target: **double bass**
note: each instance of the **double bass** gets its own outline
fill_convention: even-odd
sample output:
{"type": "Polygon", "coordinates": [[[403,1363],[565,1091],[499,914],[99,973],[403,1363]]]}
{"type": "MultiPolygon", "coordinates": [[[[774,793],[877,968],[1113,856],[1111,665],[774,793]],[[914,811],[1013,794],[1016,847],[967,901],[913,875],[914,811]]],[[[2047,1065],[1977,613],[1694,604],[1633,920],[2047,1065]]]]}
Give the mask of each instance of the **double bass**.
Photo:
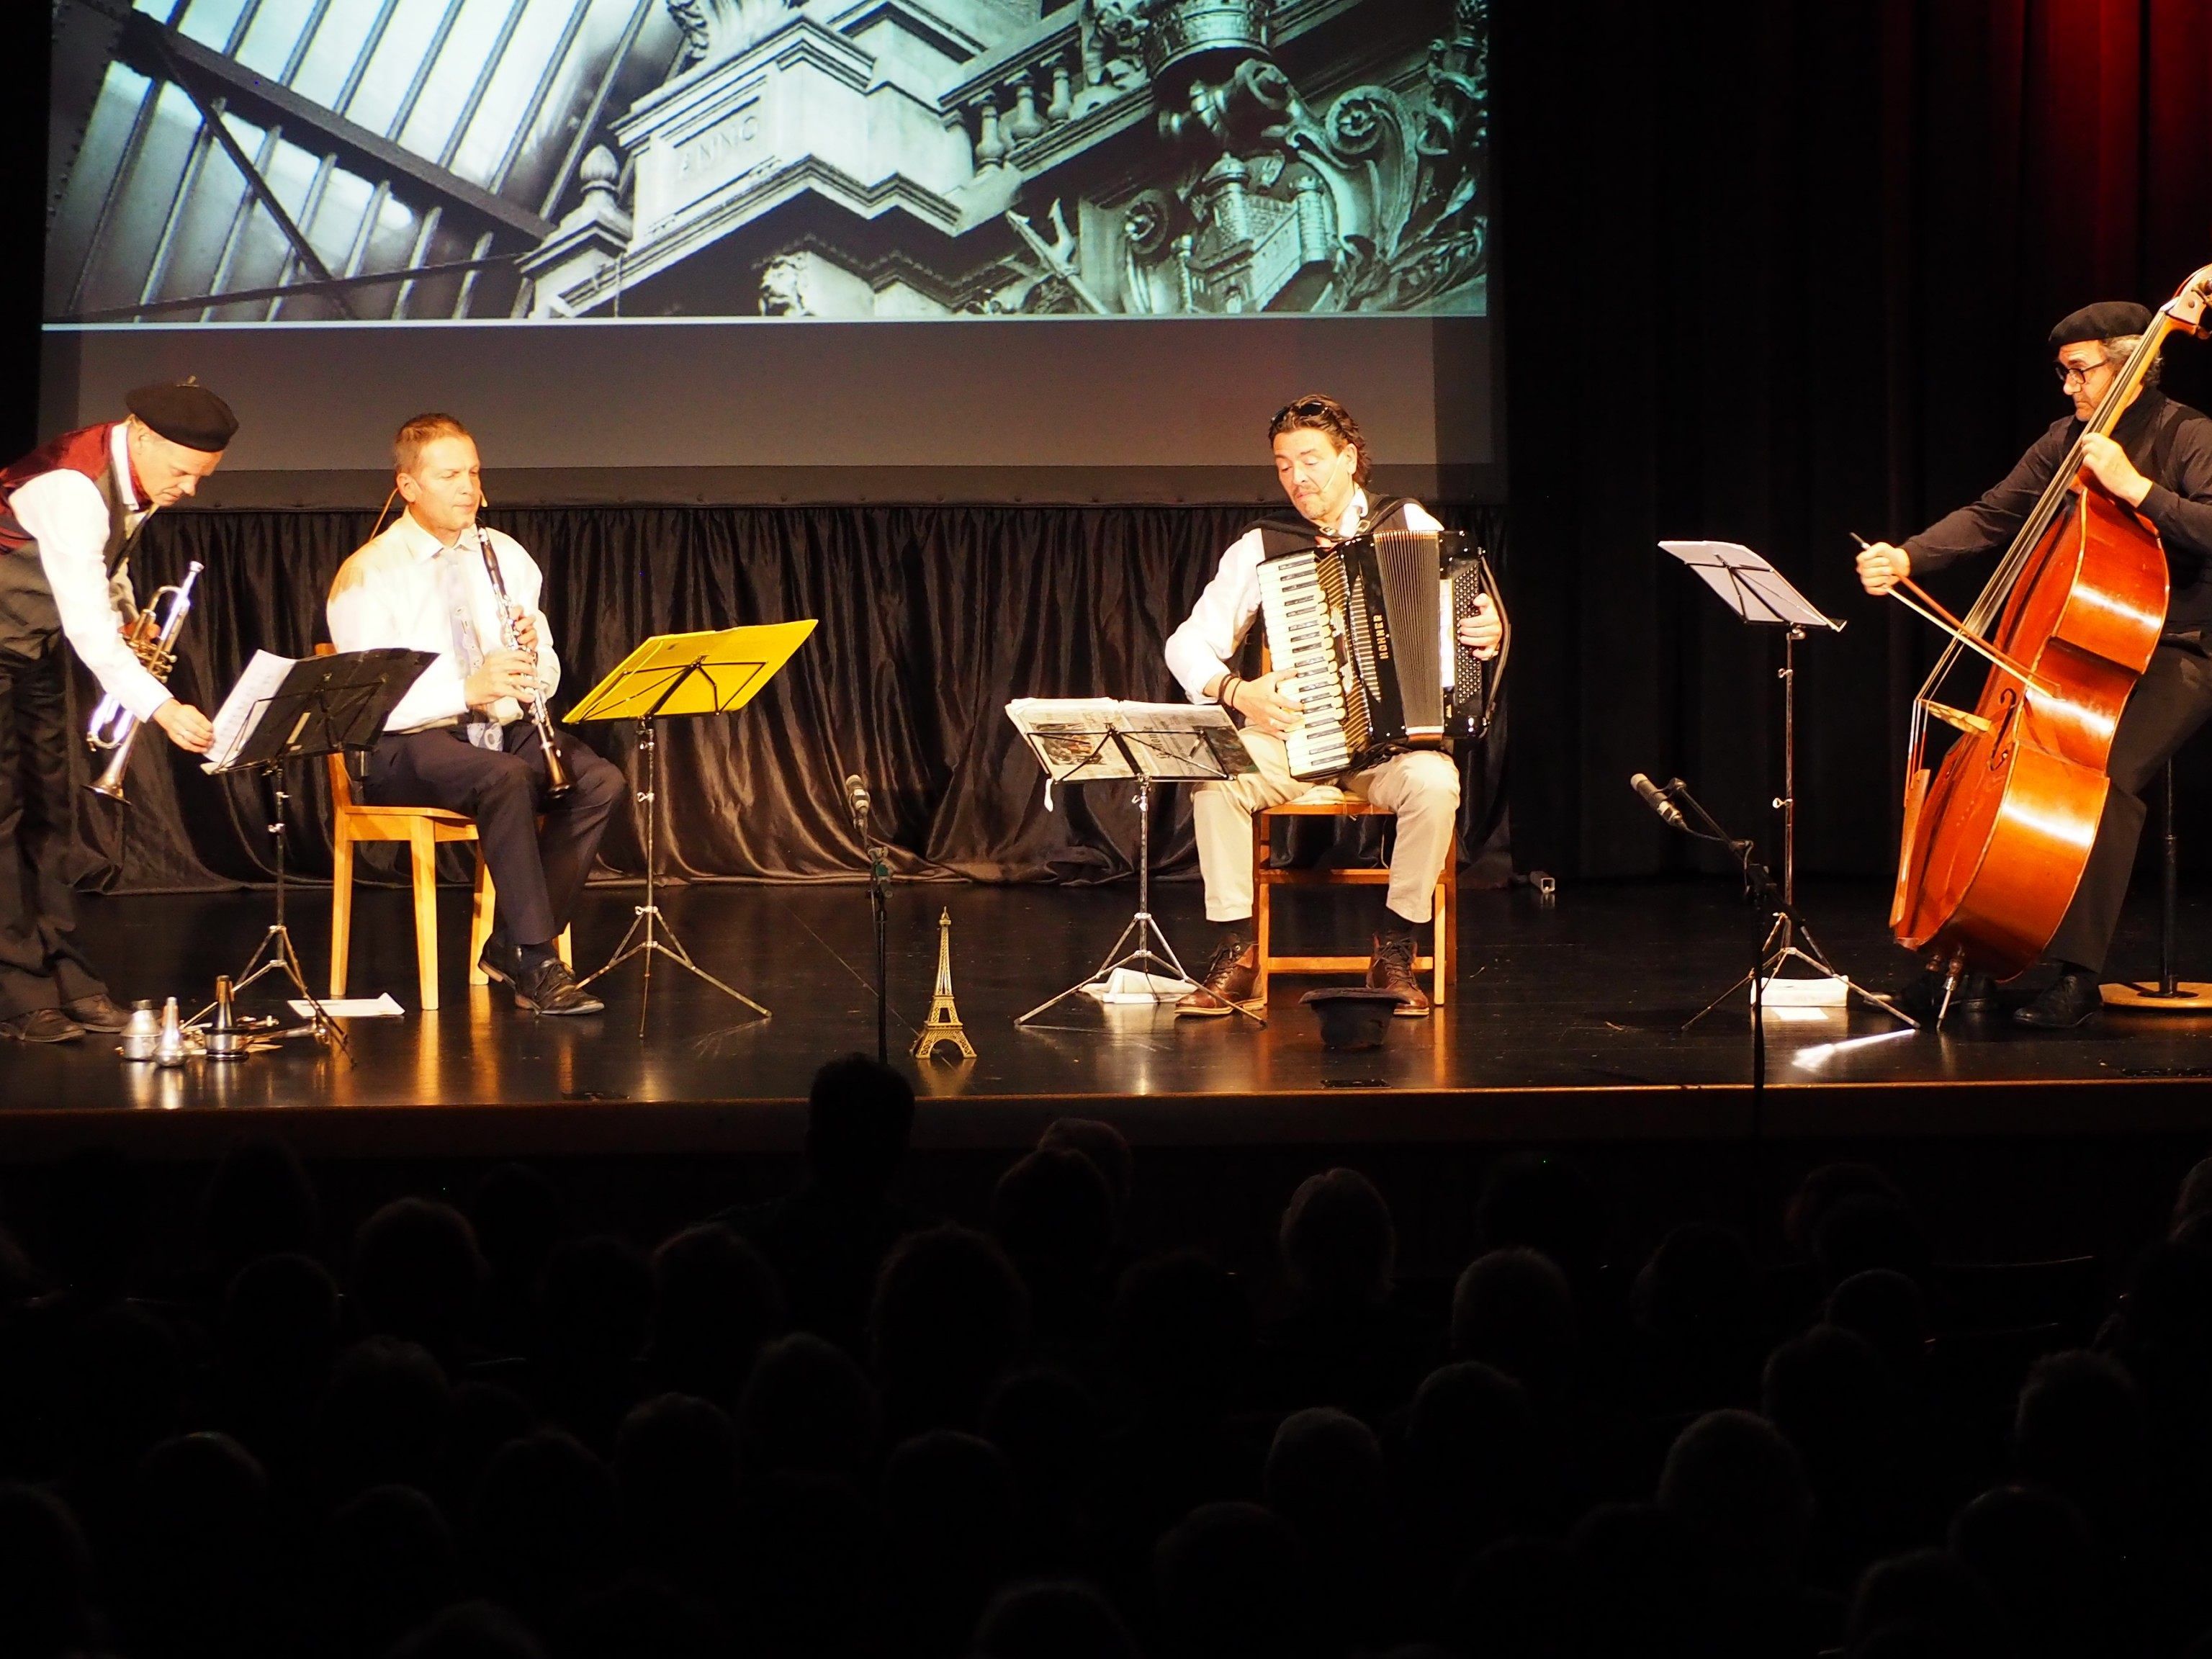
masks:
{"type": "Polygon", "coordinates": [[[2156,531],[2082,468],[2081,438],[2110,433],[2138,394],[2169,335],[2204,336],[2212,265],[2194,273],[2154,318],[2027,517],[1987,586],[1963,618],[1954,618],[1907,579],[1892,590],[1951,636],[1914,703],[1905,793],[1902,842],[1890,921],[1899,943],[1926,955],[1954,981],[1966,970],[2012,979],[2040,959],[2069,908],[2088,861],[2111,785],[2107,767],[2118,720],[2160,640],[2168,600],[2167,562],[2156,531]],[[1969,652],[1986,660],[1986,678],[1971,710],[1942,702],[1943,681],[1969,652]],[[1959,733],[1936,767],[1927,758],[1932,721],[1959,733]]]}

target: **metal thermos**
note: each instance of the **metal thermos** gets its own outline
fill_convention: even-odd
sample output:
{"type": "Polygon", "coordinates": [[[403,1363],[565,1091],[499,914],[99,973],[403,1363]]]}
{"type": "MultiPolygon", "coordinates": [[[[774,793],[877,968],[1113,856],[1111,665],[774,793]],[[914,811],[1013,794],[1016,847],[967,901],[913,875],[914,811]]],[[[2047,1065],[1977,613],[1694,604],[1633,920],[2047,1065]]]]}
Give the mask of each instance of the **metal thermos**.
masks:
{"type": "Polygon", "coordinates": [[[120,1050],[124,1058],[131,1061],[150,1062],[155,1060],[161,1030],[161,1021],[151,1001],[141,1000],[134,1002],[131,1015],[121,1038],[120,1050]]]}
{"type": "Polygon", "coordinates": [[[180,1066],[188,1055],[181,1024],[177,998],[171,996],[166,1000],[154,1056],[156,1064],[165,1066],[180,1066]]]}

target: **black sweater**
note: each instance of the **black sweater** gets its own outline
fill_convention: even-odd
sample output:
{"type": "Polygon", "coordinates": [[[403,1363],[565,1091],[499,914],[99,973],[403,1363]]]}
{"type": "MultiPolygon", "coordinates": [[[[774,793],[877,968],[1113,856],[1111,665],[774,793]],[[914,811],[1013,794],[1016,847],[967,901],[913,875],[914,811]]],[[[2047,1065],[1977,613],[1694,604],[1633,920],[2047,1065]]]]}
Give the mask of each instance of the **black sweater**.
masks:
{"type": "MultiPolygon", "coordinates": [[[[2118,422],[2112,435],[2138,470],[2154,482],[2136,511],[2158,532],[2167,556],[2170,585],[2166,632],[2212,628],[2212,418],[2147,387],[2118,422]]],[[[1978,500],[1950,514],[1905,543],[1914,575],[1936,571],[1968,556],[2001,550],[2008,546],[2083,428],[2080,420],[2069,417],[2056,422],[2027,451],[2005,478],[1978,500]]]]}

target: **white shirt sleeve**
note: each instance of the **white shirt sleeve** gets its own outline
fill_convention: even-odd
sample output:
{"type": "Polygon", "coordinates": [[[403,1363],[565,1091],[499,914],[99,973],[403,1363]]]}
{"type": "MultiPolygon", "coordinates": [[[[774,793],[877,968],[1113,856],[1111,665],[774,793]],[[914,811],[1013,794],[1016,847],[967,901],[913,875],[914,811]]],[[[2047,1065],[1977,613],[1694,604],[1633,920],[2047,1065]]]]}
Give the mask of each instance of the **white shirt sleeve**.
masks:
{"type": "Polygon", "coordinates": [[[109,593],[105,557],[111,529],[109,509],[97,486],[86,476],[66,469],[36,475],[12,493],[9,503],[18,522],[37,542],[42,567],[69,643],[106,690],[143,721],[171,700],[172,694],[139,660],[123,637],[122,623],[109,593]]]}
{"type": "Polygon", "coordinates": [[[1261,605],[1258,568],[1262,550],[1261,533],[1255,527],[1230,546],[1189,617],[1170,635],[1165,645],[1166,662],[1192,702],[1207,702],[1206,683],[1231,671],[1226,659],[1238,648],[1261,605]]]}
{"type": "MultiPolygon", "coordinates": [[[[350,560],[340,571],[326,604],[326,617],[334,648],[342,653],[377,648],[407,647],[414,643],[378,591],[373,571],[356,567],[350,560]]],[[[402,732],[459,719],[467,713],[463,676],[451,650],[440,653],[394,707],[386,723],[386,732],[402,732]]]]}
{"type": "Polygon", "coordinates": [[[1409,500],[1403,506],[1403,516],[1407,530],[1417,533],[1432,534],[1440,532],[1444,527],[1419,501],[1409,500]]]}

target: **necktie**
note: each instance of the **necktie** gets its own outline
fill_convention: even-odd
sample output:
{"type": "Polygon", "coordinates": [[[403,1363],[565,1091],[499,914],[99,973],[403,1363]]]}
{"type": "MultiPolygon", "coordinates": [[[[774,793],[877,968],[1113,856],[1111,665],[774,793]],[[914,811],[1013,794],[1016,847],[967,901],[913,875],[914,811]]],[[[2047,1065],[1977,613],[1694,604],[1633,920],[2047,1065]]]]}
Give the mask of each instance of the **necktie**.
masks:
{"type": "MultiPolygon", "coordinates": [[[[477,635],[469,602],[465,556],[459,545],[442,550],[439,556],[440,580],[453,641],[453,649],[465,679],[474,673],[486,657],[477,635]]],[[[481,748],[496,750],[503,748],[501,727],[491,716],[471,710],[463,717],[463,729],[471,743],[481,748]]]]}

